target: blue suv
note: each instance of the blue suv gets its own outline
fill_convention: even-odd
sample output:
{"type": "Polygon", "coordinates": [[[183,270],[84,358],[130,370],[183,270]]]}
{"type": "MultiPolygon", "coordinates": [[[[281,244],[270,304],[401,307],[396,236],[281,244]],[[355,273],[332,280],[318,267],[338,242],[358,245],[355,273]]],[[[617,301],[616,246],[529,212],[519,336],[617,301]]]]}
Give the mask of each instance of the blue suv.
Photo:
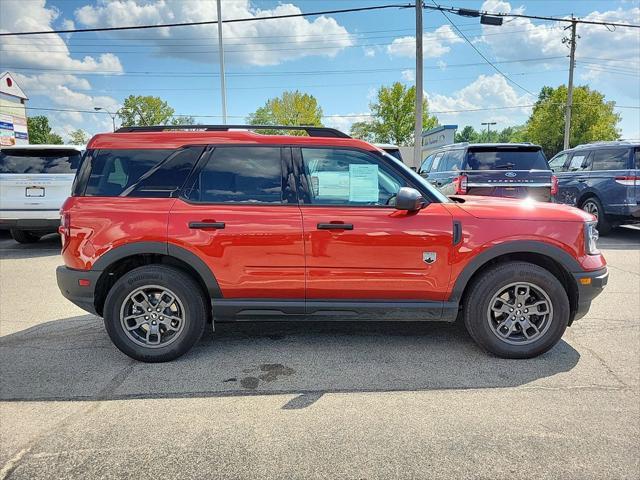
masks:
{"type": "Polygon", "coordinates": [[[549,161],[549,165],[558,178],[559,188],[554,201],[576,206],[596,216],[598,222],[597,227],[601,235],[607,234],[612,228],[621,224],[640,223],[640,143],[620,142],[599,142],[591,144],[580,145],[574,148],[560,152],[549,161]]]}

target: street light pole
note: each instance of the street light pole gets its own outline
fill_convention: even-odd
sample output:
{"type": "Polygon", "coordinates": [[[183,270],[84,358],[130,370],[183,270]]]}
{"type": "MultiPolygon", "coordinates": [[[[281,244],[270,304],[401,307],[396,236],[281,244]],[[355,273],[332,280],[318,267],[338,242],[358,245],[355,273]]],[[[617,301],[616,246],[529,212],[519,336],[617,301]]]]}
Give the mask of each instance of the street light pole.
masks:
{"type": "Polygon", "coordinates": [[[227,124],[226,90],[225,81],[224,58],[223,35],[222,27],[223,29],[221,9],[221,0],[217,0],[217,17],[218,41],[219,61],[220,77],[222,104],[222,120],[223,124],[227,124]]]}
{"type": "Polygon", "coordinates": [[[492,125],[496,125],[496,122],[482,122],[481,125],[487,127],[487,142],[490,142],[490,126],[492,125]]]}
{"type": "Polygon", "coordinates": [[[116,129],[115,124],[115,120],[116,114],[114,113],[112,113],[105,109],[101,107],[94,107],[94,110],[97,111],[103,111],[105,112],[110,116],[112,120],[112,125],[113,131],[114,133],[116,129]]]}
{"type": "Polygon", "coordinates": [[[563,43],[568,42],[570,45],[570,62],[567,97],[567,101],[565,111],[565,123],[563,144],[563,148],[566,149],[570,148],[571,115],[573,98],[573,77],[575,65],[576,35],[576,29],[577,23],[574,18],[570,26],[571,32],[571,37],[563,39],[563,43]]]}
{"type": "Polygon", "coordinates": [[[422,0],[416,0],[415,4],[416,26],[416,60],[415,83],[416,94],[415,115],[414,142],[414,165],[420,165],[422,152],[423,102],[423,7],[422,0]]]}

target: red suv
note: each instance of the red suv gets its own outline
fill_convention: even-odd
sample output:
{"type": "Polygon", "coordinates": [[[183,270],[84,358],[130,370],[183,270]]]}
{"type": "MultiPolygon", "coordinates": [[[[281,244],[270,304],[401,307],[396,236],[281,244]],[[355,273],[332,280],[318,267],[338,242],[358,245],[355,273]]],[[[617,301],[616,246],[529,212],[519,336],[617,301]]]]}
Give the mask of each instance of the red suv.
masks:
{"type": "Polygon", "coordinates": [[[471,336],[483,349],[506,358],[530,358],[548,350],[559,341],[567,326],[585,314],[608,280],[605,258],[597,250],[594,216],[575,208],[534,201],[465,196],[448,198],[392,156],[367,143],[328,128],[299,127],[307,136],[262,135],[253,131],[264,127],[219,126],[122,128],[117,133],[96,135],[89,143],[71,193],[61,211],[62,256],[66,265],[57,269],[58,284],[64,296],[87,311],[103,317],[108,334],[119,349],[135,359],[152,362],[168,361],[185,353],[199,340],[207,323],[219,321],[302,319],[343,320],[464,321],[471,336]]]}

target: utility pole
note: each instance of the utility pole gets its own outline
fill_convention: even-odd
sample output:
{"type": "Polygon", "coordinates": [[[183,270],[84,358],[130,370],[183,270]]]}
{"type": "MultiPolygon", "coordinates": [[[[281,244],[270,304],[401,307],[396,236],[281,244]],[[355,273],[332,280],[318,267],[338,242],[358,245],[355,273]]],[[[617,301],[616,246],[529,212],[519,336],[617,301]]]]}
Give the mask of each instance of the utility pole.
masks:
{"type": "Polygon", "coordinates": [[[481,125],[487,127],[487,143],[491,142],[490,141],[490,126],[495,125],[496,125],[496,122],[482,122],[481,125]]]}
{"type": "Polygon", "coordinates": [[[570,49],[570,62],[568,86],[567,97],[567,101],[565,111],[565,123],[563,148],[567,150],[570,146],[571,117],[573,97],[573,77],[575,65],[575,60],[576,38],[577,40],[576,30],[577,22],[572,15],[572,22],[570,26],[565,28],[571,28],[571,38],[563,37],[563,43],[569,43],[570,49]]]}
{"type": "Polygon", "coordinates": [[[224,59],[223,36],[222,27],[223,29],[221,10],[221,0],[217,0],[217,17],[218,21],[217,25],[218,33],[219,66],[220,72],[220,77],[222,105],[222,123],[227,124],[226,92],[225,80],[224,59]]]}
{"type": "Polygon", "coordinates": [[[423,106],[423,7],[422,0],[416,0],[415,4],[416,26],[416,59],[415,82],[416,95],[415,114],[414,147],[414,165],[420,165],[422,160],[421,156],[422,146],[422,130],[423,124],[422,120],[423,114],[422,108],[423,106]]]}

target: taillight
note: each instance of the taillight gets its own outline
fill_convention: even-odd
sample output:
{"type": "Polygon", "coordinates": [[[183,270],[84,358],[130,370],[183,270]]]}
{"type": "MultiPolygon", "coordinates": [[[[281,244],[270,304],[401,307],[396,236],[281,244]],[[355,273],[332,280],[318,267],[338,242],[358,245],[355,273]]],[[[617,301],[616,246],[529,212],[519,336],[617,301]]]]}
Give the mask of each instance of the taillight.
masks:
{"type": "Polygon", "coordinates": [[[640,182],[640,177],[638,176],[616,176],[615,179],[616,183],[618,183],[627,186],[633,186],[640,182]]]}
{"type": "Polygon", "coordinates": [[[552,196],[557,194],[559,190],[558,179],[556,175],[552,175],[551,178],[551,188],[550,193],[552,196]]]}
{"type": "Polygon", "coordinates": [[[468,185],[468,179],[466,175],[459,175],[453,179],[453,183],[455,190],[455,194],[465,194],[467,193],[468,185]]]}

